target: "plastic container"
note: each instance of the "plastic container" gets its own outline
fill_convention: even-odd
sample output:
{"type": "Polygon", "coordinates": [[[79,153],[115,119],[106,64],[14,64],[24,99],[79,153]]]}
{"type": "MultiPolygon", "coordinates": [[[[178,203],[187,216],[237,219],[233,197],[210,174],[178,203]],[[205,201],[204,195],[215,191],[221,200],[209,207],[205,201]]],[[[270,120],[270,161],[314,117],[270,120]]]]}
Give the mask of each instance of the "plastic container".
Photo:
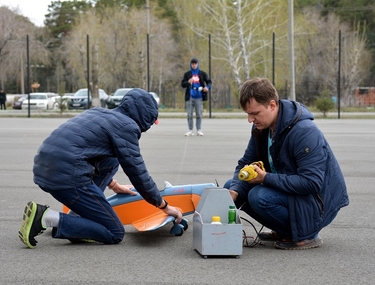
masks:
{"type": "Polygon", "coordinates": [[[212,216],[212,220],[211,224],[221,224],[219,225],[223,224],[221,222],[220,216],[212,216]]]}
{"type": "Polygon", "coordinates": [[[229,207],[228,216],[228,224],[236,224],[236,210],[234,205],[230,205],[229,207]]]}
{"type": "Polygon", "coordinates": [[[236,224],[228,224],[228,209],[229,205],[234,205],[233,200],[227,189],[215,187],[207,187],[202,194],[193,216],[193,246],[195,250],[205,258],[212,256],[234,256],[237,258],[242,255],[243,247],[243,237],[242,224],[236,209],[236,224]],[[213,215],[221,218],[221,225],[217,224],[211,224],[213,215]]]}

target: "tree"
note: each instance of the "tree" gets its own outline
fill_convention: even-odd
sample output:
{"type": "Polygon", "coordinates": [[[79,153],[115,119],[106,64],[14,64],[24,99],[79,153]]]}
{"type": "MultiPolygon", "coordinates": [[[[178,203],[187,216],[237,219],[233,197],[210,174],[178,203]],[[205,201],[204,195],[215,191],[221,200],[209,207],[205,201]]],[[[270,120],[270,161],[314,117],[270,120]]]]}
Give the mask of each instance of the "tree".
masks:
{"type": "MultiPolygon", "coordinates": [[[[347,23],[353,27],[360,25],[358,32],[366,35],[367,43],[366,47],[375,57],[375,17],[374,0],[328,0],[322,1],[308,0],[296,0],[295,2],[297,7],[303,8],[307,6],[311,8],[312,7],[318,10],[323,17],[333,13],[340,17],[341,22],[347,23]]],[[[371,67],[371,74],[368,74],[366,78],[363,78],[364,81],[374,84],[375,78],[375,64],[373,63],[371,67]]]]}
{"type": "Polygon", "coordinates": [[[337,94],[337,87],[339,35],[338,34],[341,29],[342,34],[342,44],[341,48],[342,52],[341,64],[342,98],[341,103],[345,106],[351,105],[354,94],[354,90],[369,73],[371,64],[371,56],[366,47],[366,41],[365,34],[360,32],[359,26],[355,29],[350,29],[349,25],[340,22],[339,17],[332,13],[322,18],[316,9],[308,9],[304,11],[305,18],[310,20],[310,33],[299,37],[300,42],[305,42],[304,54],[300,53],[296,55],[299,59],[306,59],[298,62],[305,68],[300,68],[301,78],[308,77],[316,82],[320,82],[320,91],[326,86],[332,94],[337,94]]]}
{"type": "Polygon", "coordinates": [[[0,79],[2,88],[4,88],[4,83],[15,78],[17,79],[12,82],[18,85],[12,87],[9,91],[25,93],[24,79],[26,74],[26,36],[29,35],[30,65],[41,65],[48,66],[49,64],[48,58],[49,54],[43,43],[39,40],[42,30],[34,25],[26,18],[17,14],[17,10],[13,11],[5,7],[0,7],[0,79]]]}
{"type": "MultiPolygon", "coordinates": [[[[90,51],[97,47],[97,71],[98,84],[102,89],[113,91],[121,87],[139,87],[147,90],[146,82],[147,58],[147,47],[146,43],[147,28],[145,24],[145,12],[134,7],[130,8],[123,6],[108,6],[100,10],[92,9],[81,15],[69,36],[64,41],[64,48],[68,66],[74,73],[74,83],[79,87],[86,83],[86,36],[90,35],[90,51]]],[[[162,83],[170,81],[169,77],[174,75],[173,68],[177,54],[175,50],[170,24],[167,20],[161,20],[151,15],[150,45],[150,72],[151,90],[158,90],[160,95],[162,83]]],[[[93,56],[91,56],[91,67],[93,67],[93,56]]],[[[93,77],[94,70],[90,73],[93,77]]]]}
{"type": "Polygon", "coordinates": [[[315,101],[315,106],[316,106],[318,110],[322,112],[324,117],[326,117],[327,112],[328,112],[334,108],[334,103],[332,99],[329,94],[329,92],[326,88],[322,93],[315,101]]]}
{"type": "Polygon", "coordinates": [[[286,40],[287,8],[285,1],[273,0],[269,1],[263,0],[258,1],[244,0],[234,1],[219,0],[217,1],[189,1],[182,4],[178,1],[175,1],[176,7],[182,22],[198,36],[207,38],[209,34],[213,34],[212,40],[215,46],[215,52],[212,57],[228,65],[234,77],[237,86],[239,89],[243,82],[253,76],[265,75],[270,72],[271,61],[272,33],[276,32],[278,36],[277,38],[280,43],[286,40]],[[192,11],[188,14],[184,11],[192,11]],[[184,8],[178,7],[184,5],[184,8]]]}
{"type": "Polygon", "coordinates": [[[83,0],[63,1],[57,0],[59,1],[52,1],[50,5],[48,5],[48,14],[45,15],[46,17],[44,22],[52,36],[57,42],[55,45],[59,46],[61,40],[70,33],[72,29],[80,14],[85,12],[91,7],[91,3],[87,1],[83,0]]]}

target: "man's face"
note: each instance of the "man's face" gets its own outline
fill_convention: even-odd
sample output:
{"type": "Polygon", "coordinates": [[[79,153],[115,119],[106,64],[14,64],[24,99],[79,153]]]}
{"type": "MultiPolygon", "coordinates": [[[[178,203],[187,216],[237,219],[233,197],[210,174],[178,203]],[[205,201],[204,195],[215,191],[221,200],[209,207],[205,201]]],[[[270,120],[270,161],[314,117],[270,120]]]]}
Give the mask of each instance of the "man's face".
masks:
{"type": "Polygon", "coordinates": [[[276,124],[277,114],[277,106],[275,101],[271,100],[267,106],[264,105],[259,103],[253,99],[252,99],[246,104],[246,108],[244,110],[247,114],[249,123],[254,123],[254,124],[258,130],[266,129],[269,127],[274,128],[276,124]]]}
{"type": "Polygon", "coordinates": [[[191,62],[191,65],[194,70],[197,69],[198,65],[198,63],[196,62],[191,62]]]}

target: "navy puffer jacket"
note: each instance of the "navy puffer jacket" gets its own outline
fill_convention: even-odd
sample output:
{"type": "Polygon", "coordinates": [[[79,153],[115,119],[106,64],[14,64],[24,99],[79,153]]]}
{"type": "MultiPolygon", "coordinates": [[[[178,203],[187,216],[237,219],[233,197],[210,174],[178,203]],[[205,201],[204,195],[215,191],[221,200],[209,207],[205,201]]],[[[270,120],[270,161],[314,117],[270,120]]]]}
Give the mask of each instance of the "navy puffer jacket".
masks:
{"type": "Polygon", "coordinates": [[[271,173],[270,166],[268,162],[268,145],[269,129],[259,130],[253,127],[251,138],[243,157],[239,160],[230,189],[237,191],[239,195],[237,204],[247,201],[247,194],[254,185],[239,180],[237,176],[240,169],[245,165],[260,160],[264,162],[267,173],[263,184],[289,194],[289,211],[293,240],[300,240],[317,233],[326,225],[326,220],[335,216],[340,208],[348,205],[349,201],[345,181],[339,165],[328,143],[323,134],[313,122],[313,115],[302,105],[297,102],[285,100],[279,100],[280,107],[272,145],[270,151],[277,173],[271,173]]]}
{"type": "MultiPolygon", "coordinates": [[[[152,95],[141,89],[132,89],[124,97],[119,106],[111,110],[100,108],[95,108],[88,110],[64,123],[55,130],[44,141],[34,158],[34,182],[42,188],[55,191],[75,188],[91,184],[95,180],[95,176],[113,176],[120,165],[132,184],[146,201],[156,206],[162,202],[158,188],[150,176],[140,153],[139,144],[141,133],[147,131],[158,118],[158,109],[157,104],[152,95]]],[[[102,185],[97,185],[102,188],[102,185]]]]}

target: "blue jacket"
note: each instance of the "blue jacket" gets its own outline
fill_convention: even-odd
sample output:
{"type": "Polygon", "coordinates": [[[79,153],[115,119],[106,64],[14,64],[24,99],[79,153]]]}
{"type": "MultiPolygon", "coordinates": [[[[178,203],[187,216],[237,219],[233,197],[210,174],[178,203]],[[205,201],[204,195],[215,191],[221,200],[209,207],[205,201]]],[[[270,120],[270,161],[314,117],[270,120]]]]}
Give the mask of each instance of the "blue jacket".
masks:
{"type": "Polygon", "coordinates": [[[264,162],[267,173],[263,185],[288,193],[289,211],[293,240],[300,240],[319,232],[326,224],[328,220],[336,215],[339,209],[349,204],[348,196],[345,181],[339,165],[328,143],[323,134],[313,122],[314,117],[304,106],[294,101],[279,100],[280,107],[276,127],[270,152],[277,173],[271,173],[268,157],[268,145],[269,129],[259,130],[253,127],[250,140],[243,157],[239,160],[230,189],[237,191],[239,195],[239,203],[247,200],[247,194],[253,185],[239,180],[237,176],[240,169],[245,165],[260,160],[264,162]]]}
{"type": "MultiPolygon", "coordinates": [[[[56,191],[86,186],[97,181],[110,181],[120,165],[132,184],[146,201],[156,206],[162,202],[158,188],[149,174],[140,152],[139,141],[141,134],[149,129],[158,117],[158,109],[157,104],[153,97],[145,91],[140,89],[133,89],[124,97],[119,106],[111,110],[100,108],[95,108],[88,110],[64,123],[51,133],[43,142],[34,158],[34,182],[42,188],[56,191]]],[[[107,185],[97,185],[104,190],[107,185]]]]}

